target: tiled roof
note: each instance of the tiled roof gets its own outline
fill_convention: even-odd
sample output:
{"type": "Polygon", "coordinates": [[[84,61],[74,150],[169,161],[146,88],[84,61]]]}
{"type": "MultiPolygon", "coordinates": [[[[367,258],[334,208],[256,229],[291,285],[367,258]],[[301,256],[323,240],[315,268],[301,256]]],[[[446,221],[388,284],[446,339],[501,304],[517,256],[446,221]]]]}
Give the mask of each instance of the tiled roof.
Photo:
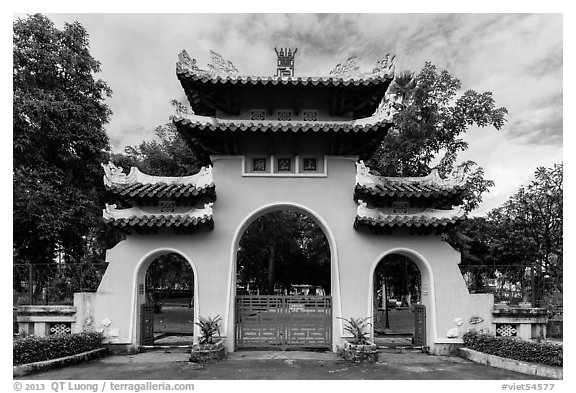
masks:
{"type": "Polygon", "coordinates": [[[391,78],[388,76],[374,77],[358,79],[335,77],[280,77],[272,76],[268,77],[250,76],[223,77],[197,74],[188,70],[177,70],[177,75],[187,78],[195,82],[203,83],[241,85],[284,86],[367,86],[390,82],[391,78]]]}
{"type": "Polygon", "coordinates": [[[362,161],[357,164],[356,190],[370,195],[384,197],[427,197],[425,198],[444,196],[448,196],[460,193],[466,189],[467,183],[466,175],[461,171],[450,175],[452,176],[442,179],[435,168],[428,176],[420,177],[387,177],[374,175],[369,173],[369,168],[365,166],[362,161]]]}
{"type": "Polygon", "coordinates": [[[372,226],[387,227],[441,227],[453,224],[465,218],[465,213],[462,208],[447,210],[426,209],[420,212],[408,214],[395,214],[378,209],[367,207],[366,203],[360,202],[358,208],[356,218],[356,223],[361,223],[372,226]]]}
{"type": "MultiPolygon", "coordinates": [[[[336,69],[331,72],[332,76],[324,77],[311,77],[241,76],[234,64],[214,51],[210,51],[211,61],[207,69],[201,69],[197,64],[196,60],[191,58],[184,49],[179,55],[176,65],[177,76],[185,78],[195,82],[216,84],[241,85],[267,85],[274,86],[281,85],[304,86],[310,85],[315,86],[362,86],[375,85],[383,83],[388,83],[394,78],[394,67],[389,55],[377,63],[376,68],[369,73],[352,72],[352,69],[345,69],[346,66],[336,69]]],[[[351,68],[355,68],[354,64],[351,68]]]]}
{"type": "Polygon", "coordinates": [[[382,126],[392,124],[392,119],[383,112],[366,118],[347,121],[290,121],[268,120],[263,121],[245,120],[225,120],[207,116],[189,115],[183,116],[178,114],[172,118],[174,122],[194,128],[211,131],[251,131],[294,132],[298,131],[314,133],[331,132],[368,132],[380,129],[382,126]]]}
{"type": "Polygon", "coordinates": [[[105,172],[104,178],[104,182],[107,189],[119,195],[130,197],[174,198],[195,196],[214,188],[214,185],[211,167],[203,167],[196,175],[181,177],[170,177],[152,176],[142,173],[136,167],[132,167],[128,175],[122,173],[122,168],[118,168],[111,162],[106,165],[102,164],[105,172]]]}
{"type": "Polygon", "coordinates": [[[116,205],[110,205],[106,204],[106,208],[103,211],[103,218],[105,222],[121,229],[127,228],[150,227],[187,227],[196,226],[211,221],[213,212],[212,208],[212,204],[207,204],[201,209],[192,209],[186,212],[180,213],[152,213],[146,212],[137,207],[125,209],[116,209],[116,205]]]}

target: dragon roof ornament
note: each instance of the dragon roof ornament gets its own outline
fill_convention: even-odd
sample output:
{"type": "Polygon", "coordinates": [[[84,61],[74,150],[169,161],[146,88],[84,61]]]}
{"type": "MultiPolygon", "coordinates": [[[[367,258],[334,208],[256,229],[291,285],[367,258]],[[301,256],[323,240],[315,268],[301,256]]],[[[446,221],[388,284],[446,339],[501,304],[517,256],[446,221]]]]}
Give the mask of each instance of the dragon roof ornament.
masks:
{"type": "Polygon", "coordinates": [[[213,78],[219,77],[224,78],[230,77],[231,78],[239,78],[239,72],[233,63],[214,51],[210,49],[210,64],[208,64],[208,70],[205,70],[198,67],[196,59],[190,57],[186,50],[182,50],[178,57],[178,61],[176,64],[177,73],[182,73],[189,72],[198,75],[213,78]]]}
{"type": "Polygon", "coordinates": [[[467,178],[463,166],[450,173],[444,178],[440,177],[438,170],[435,167],[427,176],[417,177],[388,177],[376,175],[370,173],[370,168],[365,165],[363,161],[356,162],[357,171],[356,180],[356,185],[371,188],[380,186],[391,183],[402,184],[425,185],[445,189],[460,187],[465,187],[467,178]]]}
{"type": "Polygon", "coordinates": [[[382,100],[373,115],[384,113],[388,117],[392,117],[402,109],[410,99],[417,84],[417,82],[413,72],[403,72],[402,74],[396,75],[387,90],[382,100]]]}
{"type": "Polygon", "coordinates": [[[377,61],[376,67],[370,72],[361,72],[358,62],[358,56],[351,56],[345,61],[336,65],[334,69],[330,71],[330,76],[345,79],[378,78],[385,77],[391,78],[394,76],[395,68],[393,62],[395,55],[386,54],[384,58],[377,61]]]}
{"type": "Polygon", "coordinates": [[[129,174],[123,173],[123,168],[117,167],[111,162],[107,164],[101,164],[105,172],[104,179],[104,183],[106,187],[111,188],[121,186],[127,186],[135,184],[161,184],[186,185],[188,184],[193,185],[197,188],[205,188],[214,185],[212,170],[211,166],[201,168],[199,172],[193,175],[180,177],[170,177],[154,176],[142,173],[137,167],[131,167],[129,174]]]}

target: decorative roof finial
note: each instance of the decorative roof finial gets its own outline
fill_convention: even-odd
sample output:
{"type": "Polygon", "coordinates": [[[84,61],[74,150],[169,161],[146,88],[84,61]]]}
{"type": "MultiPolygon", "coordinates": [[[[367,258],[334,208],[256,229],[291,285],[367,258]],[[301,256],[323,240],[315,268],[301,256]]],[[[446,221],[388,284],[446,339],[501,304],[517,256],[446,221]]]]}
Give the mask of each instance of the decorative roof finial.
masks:
{"type": "Polygon", "coordinates": [[[291,48],[282,48],[281,47],[279,51],[275,46],[275,51],[277,55],[277,77],[294,77],[294,58],[297,52],[297,48],[292,52],[291,48]]]}

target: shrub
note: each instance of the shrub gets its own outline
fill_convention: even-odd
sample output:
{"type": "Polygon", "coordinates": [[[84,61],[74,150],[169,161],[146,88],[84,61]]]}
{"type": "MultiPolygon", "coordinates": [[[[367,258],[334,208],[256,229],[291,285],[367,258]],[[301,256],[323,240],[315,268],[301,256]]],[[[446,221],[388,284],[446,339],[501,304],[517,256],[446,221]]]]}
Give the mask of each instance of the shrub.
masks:
{"type": "Polygon", "coordinates": [[[218,314],[214,319],[210,318],[204,318],[200,316],[199,321],[194,323],[199,326],[201,330],[201,336],[199,339],[199,344],[214,344],[213,337],[217,332],[220,337],[220,326],[221,318],[218,314]]]}
{"type": "Polygon", "coordinates": [[[345,322],[344,330],[352,334],[353,336],[351,343],[361,345],[369,343],[368,339],[369,335],[367,329],[370,324],[367,322],[370,317],[358,318],[347,318],[337,317],[345,322]]]}
{"type": "Polygon", "coordinates": [[[82,333],[67,335],[60,335],[41,337],[31,336],[14,340],[13,347],[13,364],[17,365],[60,358],[63,357],[73,355],[103,347],[101,333],[91,333],[82,333]]]}
{"type": "Polygon", "coordinates": [[[563,345],[544,342],[538,342],[530,341],[509,337],[498,337],[488,334],[483,334],[473,331],[467,333],[463,335],[464,346],[473,350],[506,358],[529,362],[538,363],[553,366],[563,366],[563,345]]]}

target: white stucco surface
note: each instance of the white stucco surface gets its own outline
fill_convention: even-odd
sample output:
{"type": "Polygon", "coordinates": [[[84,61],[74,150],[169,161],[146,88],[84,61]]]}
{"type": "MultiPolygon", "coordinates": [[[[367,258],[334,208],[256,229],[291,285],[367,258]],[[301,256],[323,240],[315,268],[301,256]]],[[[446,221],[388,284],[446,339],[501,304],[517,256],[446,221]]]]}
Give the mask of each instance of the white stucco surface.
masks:
{"type": "Polygon", "coordinates": [[[460,255],[437,236],[422,236],[405,234],[379,235],[356,231],[353,226],[357,205],[353,198],[356,172],[355,158],[327,157],[327,177],[258,177],[242,176],[242,157],[215,157],[213,171],[217,199],[213,207],[214,230],[188,235],[176,235],[167,230],[155,235],[130,235],[107,253],[108,268],[98,290],[95,301],[95,325],[103,328],[105,333],[113,330],[118,333],[117,337],[109,337],[110,342],[137,345],[139,338],[138,310],[145,297],[137,291],[139,284],[143,284],[146,270],[155,256],[162,252],[176,252],[182,254],[193,267],[195,274],[195,316],[213,317],[220,314],[223,318],[222,332],[226,337],[227,350],[232,351],[234,347],[234,317],[236,253],[238,244],[243,232],[253,220],[270,211],[292,209],[307,214],[319,224],[328,238],[331,250],[331,292],[333,300],[333,349],[342,342],[343,333],[340,317],[364,317],[372,314],[373,272],[378,262],[389,253],[401,253],[410,257],[419,267],[422,278],[422,302],[427,308],[427,343],[432,347],[437,343],[461,342],[461,336],[470,326],[478,329],[491,327],[491,298],[486,296],[469,295],[458,267],[460,255]],[[446,339],[447,330],[455,327],[459,329],[459,338],[446,339]],[[473,326],[468,323],[472,316],[480,316],[485,321],[473,326]],[[457,326],[453,321],[460,317],[464,324],[457,326]],[[111,322],[105,328],[100,322],[107,319],[111,322]]]}

